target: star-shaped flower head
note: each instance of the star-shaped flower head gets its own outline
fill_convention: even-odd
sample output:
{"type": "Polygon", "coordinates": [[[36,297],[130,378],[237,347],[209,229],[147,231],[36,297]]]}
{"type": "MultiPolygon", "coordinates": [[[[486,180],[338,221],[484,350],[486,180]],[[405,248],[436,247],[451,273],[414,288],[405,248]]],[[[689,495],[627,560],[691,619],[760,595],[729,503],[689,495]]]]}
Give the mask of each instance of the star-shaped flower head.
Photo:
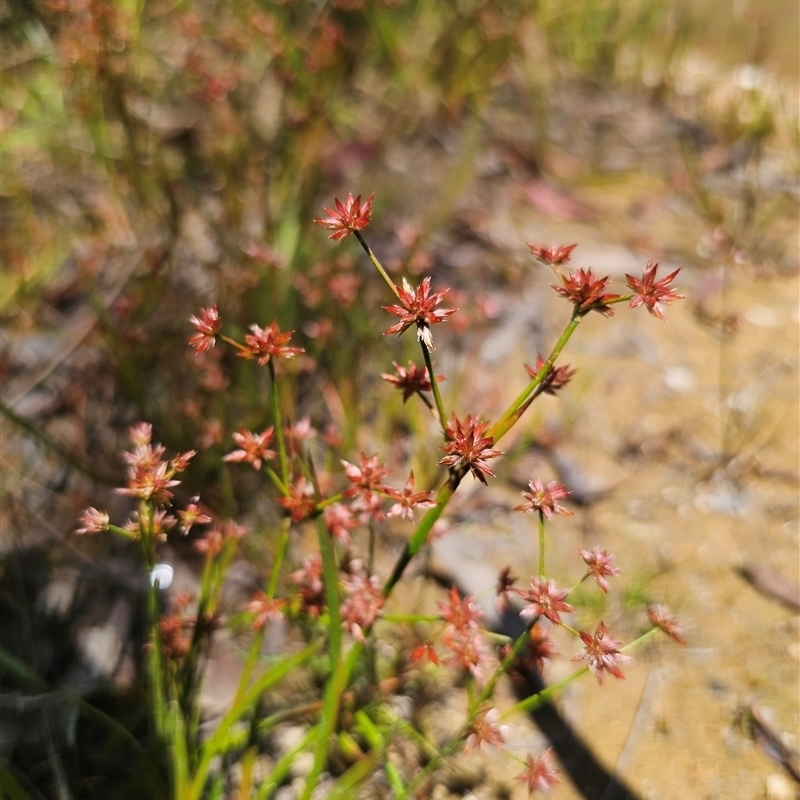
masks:
{"type": "MultiPolygon", "coordinates": [[[[551,368],[542,380],[540,385],[543,393],[552,395],[556,395],[557,391],[568,384],[577,371],[568,365],[551,368]]],[[[526,372],[531,379],[535,378],[545,365],[545,361],[537,352],[536,357],[535,367],[531,367],[525,363],[524,367],[526,372]]]]}
{"type": "Polygon", "coordinates": [[[486,475],[496,477],[485,461],[503,454],[501,451],[491,449],[494,439],[483,435],[490,423],[486,422],[479,422],[477,418],[468,415],[462,423],[453,413],[451,423],[447,428],[446,433],[449,440],[440,448],[447,454],[437,463],[456,470],[466,467],[472,472],[474,478],[486,485],[486,475]]]}
{"type": "Polygon", "coordinates": [[[453,314],[457,309],[434,309],[442,300],[449,289],[430,294],[431,277],[425,277],[415,291],[407,280],[403,277],[403,287],[396,287],[401,304],[382,307],[390,313],[400,317],[400,322],[385,331],[384,335],[396,333],[400,334],[413,325],[417,326],[417,337],[430,350],[434,350],[430,326],[445,321],[447,317],[453,314]]]}
{"type": "Polygon", "coordinates": [[[538,246],[531,243],[527,243],[530,250],[536,260],[543,264],[554,267],[570,262],[571,253],[576,246],[576,244],[560,246],[553,245],[549,247],[538,246]]]}
{"type": "Polygon", "coordinates": [[[644,269],[641,281],[628,274],[625,275],[627,284],[635,294],[628,304],[628,308],[636,308],[643,305],[647,307],[648,312],[664,322],[663,305],[686,297],[672,291],[670,284],[681,269],[677,269],[659,281],[655,281],[658,264],[648,261],[644,269]]]}
{"type": "Polygon", "coordinates": [[[555,481],[552,481],[545,487],[539,478],[529,482],[530,491],[520,493],[528,502],[515,507],[514,511],[529,512],[537,511],[550,520],[553,514],[564,516],[570,516],[574,513],[559,505],[557,501],[568,496],[571,493],[555,481]]]}
{"type": "Polygon", "coordinates": [[[246,462],[251,464],[255,470],[260,470],[263,461],[268,461],[276,457],[277,453],[268,447],[272,440],[274,431],[273,427],[269,427],[259,434],[243,429],[239,432],[233,433],[233,438],[240,448],[224,456],[222,460],[226,462],[246,462]]]}
{"type": "Polygon", "coordinates": [[[389,475],[390,469],[379,462],[379,458],[377,454],[368,459],[362,450],[358,466],[342,459],[341,463],[344,468],[346,477],[353,484],[343,493],[347,497],[353,497],[360,494],[369,500],[373,492],[385,492],[386,488],[383,484],[383,479],[389,475]]]}
{"type": "Polygon", "coordinates": [[[237,353],[240,357],[248,359],[256,358],[260,366],[264,366],[273,357],[291,358],[303,352],[303,348],[286,346],[295,331],[281,332],[274,320],[265,330],[253,323],[250,327],[251,333],[245,336],[246,349],[237,353]]]}
{"type": "Polygon", "coordinates": [[[527,765],[525,771],[516,778],[527,785],[529,796],[540,790],[546,792],[553,786],[559,783],[557,776],[561,772],[550,764],[551,754],[551,748],[547,748],[538,758],[528,754],[527,759],[527,765]]]}
{"type": "Polygon", "coordinates": [[[578,313],[582,316],[592,310],[597,311],[608,317],[615,315],[613,309],[608,305],[609,301],[617,299],[620,295],[604,292],[610,278],[597,278],[592,274],[591,269],[585,270],[581,268],[575,272],[570,271],[567,277],[560,275],[563,286],[552,286],[557,293],[574,304],[578,313]]]}
{"type": "Polygon", "coordinates": [[[416,507],[424,509],[432,507],[436,504],[429,500],[430,491],[414,492],[415,484],[414,475],[412,470],[402,491],[387,487],[387,492],[396,502],[387,513],[387,517],[401,517],[413,521],[413,508],[416,507]]]}
{"type": "Polygon", "coordinates": [[[355,199],[349,192],[346,200],[343,204],[338,198],[334,197],[336,209],[332,210],[326,207],[325,211],[328,215],[328,219],[315,219],[314,222],[330,230],[334,231],[328,238],[338,242],[347,238],[354,232],[366,228],[371,220],[374,192],[362,206],[360,194],[355,199]]]}
{"type": "Polygon", "coordinates": [[[607,672],[619,679],[625,679],[619,664],[631,661],[630,657],[621,653],[620,648],[622,643],[613,639],[604,623],[600,621],[594,634],[579,630],[579,635],[584,644],[584,648],[579,653],[572,657],[572,661],[582,660],[587,662],[590,669],[597,679],[598,684],[602,684],[603,673],[607,672]]]}
{"type": "Polygon", "coordinates": [[[531,590],[516,589],[517,594],[530,604],[520,611],[520,616],[527,621],[543,615],[556,625],[560,622],[560,613],[570,613],[575,609],[564,600],[569,594],[570,589],[559,589],[553,580],[533,577],[531,581],[531,590]]]}
{"type": "Polygon", "coordinates": [[[608,584],[606,580],[607,576],[619,575],[620,570],[611,564],[612,555],[605,550],[601,550],[596,545],[591,552],[583,549],[579,549],[579,553],[587,568],[587,577],[593,576],[599,587],[604,593],[608,593],[608,584]]]}
{"type": "Polygon", "coordinates": [[[221,322],[218,310],[216,306],[201,309],[199,317],[191,316],[189,321],[198,332],[191,337],[188,342],[195,350],[195,355],[205,352],[215,345],[216,339],[216,335],[219,331],[221,326],[221,322]]]}
{"type": "MultiPolygon", "coordinates": [[[[404,404],[414,394],[432,390],[432,385],[425,366],[418,366],[409,360],[407,368],[392,362],[397,375],[381,374],[381,378],[402,391],[404,404]]],[[[443,375],[437,375],[435,379],[439,382],[445,379],[443,375]]]]}
{"type": "Polygon", "coordinates": [[[676,618],[667,606],[658,604],[647,607],[647,611],[648,617],[653,625],[658,628],[670,638],[677,643],[685,646],[687,643],[683,636],[683,631],[676,618]]]}

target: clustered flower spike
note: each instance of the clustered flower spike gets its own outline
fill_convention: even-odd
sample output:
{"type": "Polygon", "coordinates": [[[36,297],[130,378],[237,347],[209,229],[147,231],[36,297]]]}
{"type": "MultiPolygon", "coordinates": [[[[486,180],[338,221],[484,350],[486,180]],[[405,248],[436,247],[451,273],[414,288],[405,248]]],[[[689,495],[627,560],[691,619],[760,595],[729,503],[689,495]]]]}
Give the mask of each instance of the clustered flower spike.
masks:
{"type": "Polygon", "coordinates": [[[614,310],[607,304],[611,301],[618,299],[621,295],[604,292],[609,281],[609,277],[597,278],[592,274],[591,269],[585,270],[581,268],[575,272],[570,271],[567,277],[560,275],[563,286],[551,286],[557,293],[574,304],[577,312],[582,316],[593,310],[597,311],[605,316],[609,317],[614,315],[614,310]]]}
{"type": "Polygon", "coordinates": [[[82,512],[80,519],[80,523],[81,527],[77,528],[75,532],[78,534],[88,534],[99,533],[108,530],[109,526],[109,514],[106,512],[101,512],[93,507],[89,507],[82,512]]]}
{"type": "Polygon", "coordinates": [[[250,359],[256,358],[259,365],[263,366],[269,362],[272,357],[291,358],[304,352],[303,348],[286,346],[295,331],[281,332],[274,320],[267,328],[263,329],[255,323],[250,326],[251,333],[245,336],[246,348],[238,353],[239,357],[250,359]]]}
{"type": "Polygon", "coordinates": [[[527,785],[529,796],[540,790],[546,792],[553,786],[560,782],[557,776],[561,772],[550,763],[552,756],[552,748],[547,748],[538,758],[528,754],[527,759],[527,765],[525,771],[516,778],[527,785]]]}
{"type": "Polygon", "coordinates": [[[597,679],[598,684],[602,684],[603,674],[607,672],[620,680],[625,678],[619,665],[629,662],[631,658],[620,651],[621,643],[612,638],[604,622],[600,621],[593,635],[585,631],[579,631],[579,635],[584,644],[584,648],[579,653],[572,657],[572,661],[586,661],[591,671],[597,679]]]}
{"type": "Polygon", "coordinates": [[[442,641],[450,653],[444,663],[451,665],[455,665],[470,673],[477,682],[482,683],[484,678],[484,670],[489,660],[489,653],[481,637],[479,623],[483,613],[472,596],[461,597],[457,589],[453,586],[448,596],[448,603],[438,603],[443,619],[447,624],[442,641]]]}
{"type": "Polygon", "coordinates": [[[465,751],[474,748],[481,751],[484,744],[499,747],[505,743],[504,737],[507,727],[499,722],[500,717],[499,710],[494,707],[484,707],[476,716],[471,725],[465,741],[465,751]]]}
{"type": "Polygon", "coordinates": [[[437,463],[455,470],[468,468],[476,479],[485,485],[487,484],[485,476],[495,477],[494,473],[486,463],[487,460],[502,455],[502,451],[492,450],[491,446],[494,441],[492,437],[482,436],[489,426],[488,422],[479,422],[476,418],[468,415],[462,422],[453,413],[451,424],[447,427],[446,434],[449,440],[440,448],[447,454],[437,463]]]}
{"type": "Polygon", "coordinates": [[[656,281],[658,263],[653,264],[649,259],[644,269],[641,281],[628,274],[625,275],[627,284],[635,294],[628,304],[628,308],[636,308],[645,304],[649,313],[661,320],[666,320],[662,310],[663,305],[680,299],[685,299],[685,295],[678,294],[672,291],[670,285],[681,269],[676,270],[660,280],[656,281]]]}
{"type": "Polygon", "coordinates": [[[545,265],[553,267],[568,263],[570,260],[571,254],[577,245],[576,244],[560,246],[553,245],[549,247],[538,246],[528,242],[527,245],[536,260],[545,265]]]}
{"type": "Polygon", "coordinates": [[[316,503],[314,486],[303,476],[299,476],[289,487],[289,496],[277,498],[277,502],[289,513],[293,522],[298,523],[311,516],[316,507],[316,503]]]}
{"type": "Polygon", "coordinates": [[[675,617],[667,606],[661,604],[647,607],[647,611],[648,617],[653,625],[658,628],[670,638],[677,643],[685,646],[687,643],[683,636],[683,631],[675,617]]]}
{"type": "Polygon", "coordinates": [[[426,491],[414,492],[415,484],[413,471],[411,471],[403,490],[401,491],[388,487],[387,492],[396,502],[387,513],[387,517],[401,517],[413,521],[413,509],[416,507],[424,509],[432,507],[436,504],[429,500],[430,490],[426,491]]]}
{"type": "Polygon", "coordinates": [[[347,478],[353,485],[344,492],[345,496],[352,497],[361,494],[365,499],[369,499],[374,491],[387,492],[381,481],[390,473],[389,469],[379,463],[378,455],[374,454],[372,458],[368,459],[365,454],[361,451],[359,465],[355,465],[345,460],[341,460],[347,478]]]}
{"type": "Polygon", "coordinates": [[[268,597],[264,591],[259,590],[255,594],[252,599],[244,605],[244,610],[249,613],[254,615],[252,626],[255,631],[259,630],[263,628],[268,624],[272,624],[285,619],[282,610],[286,603],[285,599],[277,599],[268,597]]]}
{"type": "Polygon", "coordinates": [[[550,482],[545,487],[540,479],[529,482],[530,491],[520,493],[528,502],[515,507],[514,511],[529,512],[537,511],[550,520],[553,514],[564,516],[570,516],[574,513],[559,505],[557,501],[566,497],[571,493],[555,481],[550,482]]]}
{"type": "Polygon", "coordinates": [[[221,326],[221,321],[217,307],[215,305],[208,308],[201,309],[199,317],[191,316],[189,321],[198,332],[191,337],[188,342],[195,350],[195,356],[205,352],[214,346],[216,341],[216,335],[219,331],[221,326]]]}
{"type": "Polygon", "coordinates": [[[600,550],[597,545],[590,551],[579,549],[579,553],[587,568],[587,577],[593,577],[597,583],[599,587],[604,593],[608,593],[608,584],[606,580],[607,576],[619,575],[620,570],[610,563],[613,556],[604,550],[600,550]]]}
{"type": "MultiPolygon", "coordinates": [[[[393,362],[392,363],[397,375],[381,374],[381,378],[402,391],[404,404],[414,394],[432,390],[432,385],[427,371],[424,366],[418,366],[409,360],[407,368],[393,362]]],[[[443,375],[437,375],[435,379],[439,382],[445,379],[443,375]]]]}
{"type": "Polygon", "coordinates": [[[377,576],[370,576],[354,575],[348,582],[345,588],[348,596],[342,601],[340,609],[343,628],[348,631],[357,641],[365,642],[365,630],[371,628],[378,616],[386,599],[381,592],[381,583],[377,576]]]}
{"type": "Polygon", "coordinates": [[[141,423],[129,430],[130,440],[134,446],[132,450],[123,454],[123,459],[128,465],[128,478],[126,487],[117,489],[118,493],[134,497],[146,501],[150,500],[161,505],[168,503],[172,496],[171,488],[181,483],[173,478],[175,474],[184,471],[195,454],[193,450],[177,456],[169,462],[162,460],[165,449],[161,444],[151,445],[152,427],[146,423],[141,423]]]}
{"type": "Polygon", "coordinates": [[[338,198],[334,197],[336,209],[332,210],[326,207],[325,211],[328,215],[328,219],[317,219],[313,221],[329,230],[335,231],[327,238],[338,242],[347,238],[356,231],[366,228],[371,220],[374,192],[362,206],[360,194],[355,199],[349,192],[345,203],[340,202],[338,198]]]}
{"type": "Polygon", "coordinates": [[[246,462],[251,464],[255,470],[260,470],[262,463],[276,457],[277,453],[267,447],[273,439],[274,427],[269,427],[260,433],[254,433],[243,429],[239,432],[232,433],[234,440],[240,449],[235,450],[224,456],[222,460],[226,462],[246,462]]]}
{"type": "Polygon", "coordinates": [[[449,289],[430,294],[431,277],[425,277],[415,291],[404,277],[403,286],[396,289],[401,305],[383,306],[384,310],[401,318],[399,322],[385,331],[384,335],[396,333],[401,334],[411,326],[416,325],[418,339],[423,342],[429,351],[435,349],[433,344],[430,326],[445,321],[447,317],[455,313],[457,309],[434,309],[442,300],[449,289]]]}
{"type": "Polygon", "coordinates": [[[559,589],[553,580],[534,577],[531,581],[531,590],[515,589],[518,595],[530,604],[520,611],[520,617],[526,620],[531,620],[541,616],[545,617],[555,624],[561,622],[560,614],[573,612],[573,607],[564,600],[569,594],[570,589],[559,589]]]}
{"type": "MultiPolygon", "coordinates": [[[[542,393],[556,395],[557,391],[567,385],[577,372],[568,365],[558,367],[552,367],[540,383],[542,393]]],[[[524,366],[526,372],[531,379],[535,379],[546,363],[545,361],[537,352],[535,366],[533,368],[526,364],[524,366]]]]}

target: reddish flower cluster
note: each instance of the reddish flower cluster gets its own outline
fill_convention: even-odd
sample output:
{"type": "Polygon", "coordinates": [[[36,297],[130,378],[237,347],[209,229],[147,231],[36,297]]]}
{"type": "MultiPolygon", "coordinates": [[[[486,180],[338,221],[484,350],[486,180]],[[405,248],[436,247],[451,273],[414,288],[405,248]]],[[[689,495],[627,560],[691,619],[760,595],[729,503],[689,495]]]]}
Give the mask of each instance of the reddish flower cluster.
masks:
{"type": "Polygon", "coordinates": [[[316,509],[316,498],[313,484],[301,475],[289,485],[289,496],[277,498],[277,502],[290,514],[293,523],[299,523],[311,516],[316,509]]]}
{"type": "Polygon", "coordinates": [[[314,222],[321,225],[327,229],[334,231],[328,238],[338,242],[347,238],[356,231],[366,228],[371,221],[372,207],[374,196],[374,192],[362,206],[360,194],[355,198],[349,193],[344,204],[334,197],[336,209],[323,208],[329,217],[325,219],[315,219],[314,222]]]}
{"type": "Polygon", "coordinates": [[[579,548],[579,553],[587,568],[587,577],[593,577],[597,583],[599,587],[604,593],[608,593],[608,584],[605,578],[608,576],[618,575],[621,571],[610,563],[613,556],[604,550],[600,550],[596,545],[591,552],[579,548]]]}
{"type": "Polygon", "coordinates": [[[559,654],[549,637],[549,633],[541,623],[537,622],[531,628],[529,632],[529,638],[526,650],[523,657],[525,664],[529,666],[534,665],[540,674],[543,672],[545,659],[551,659],[559,654]]]}
{"type": "MultiPolygon", "coordinates": [[[[416,365],[409,360],[407,368],[392,362],[397,375],[381,374],[381,378],[392,384],[402,391],[404,404],[414,394],[432,390],[432,385],[426,367],[416,365]]],[[[444,376],[436,375],[437,382],[444,380],[444,376]]]]}
{"type": "Polygon", "coordinates": [[[375,576],[365,577],[361,575],[354,575],[346,584],[347,597],[342,601],[341,606],[342,626],[358,641],[365,641],[364,632],[373,625],[386,599],[381,595],[381,585],[379,579],[375,576]]]}
{"type": "Polygon", "coordinates": [[[274,427],[269,427],[259,434],[243,429],[239,432],[233,433],[233,438],[240,448],[229,453],[222,458],[224,462],[246,462],[251,464],[255,470],[260,470],[263,461],[268,461],[276,457],[277,453],[267,447],[273,439],[274,427]]]}
{"type": "Polygon", "coordinates": [[[209,529],[202,537],[195,540],[193,544],[196,550],[211,559],[215,558],[222,550],[227,540],[240,539],[247,534],[247,529],[230,520],[209,529]]]}
{"type": "Polygon", "coordinates": [[[302,611],[312,618],[318,618],[326,605],[322,561],[320,554],[314,554],[304,559],[302,567],[290,574],[290,578],[298,587],[301,599],[302,611]]]}
{"type": "Polygon", "coordinates": [[[590,669],[597,679],[598,684],[602,684],[603,674],[607,672],[619,679],[625,679],[619,664],[628,663],[632,658],[621,653],[620,648],[623,644],[611,637],[605,624],[600,620],[594,634],[579,630],[579,635],[584,644],[584,648],[579,653],[572,657],[572,661],[582,660],[587,662],[590,669]]]}
{"type": "Polygon", "coordinates": [[[502,451],[493,450],[491,447],[494,441],[492,437],[482,436],[489,426],[488,422],[479,422],[477,418],[468,415],[462,423],[453,413],[451,424],[447,427],[446,434],[449,440],[440,448],[447,454],[437,463],[455,470],[466,468],[470,470],[475,478],[485,485],[487,484],[485,476],[496,477],[486,462],[489,459],[502,455],[502,451]]]}
{"type": "Polygon", "coordinates": [[[99,533],[108,530],[109,526],[109,514],[106,512],[101,512],[93,507],[89,507],[83,511],[79,520],[81,527],[77,528],[75,533],[82,534],[99,533]]]}
{"type": "Polygon", "coordinates": [[[430,294],[431,278],[425,277],[415,291],[404,277],[402,287],[396,287],[401,305],[384,306],[385,310],[394,315],[400,317],[400,321],[385,331],[384,335],[396,333],[401,334],[413,325],[417,326],[417,337],[431,352],[434,348],[430,326],[445,321],[447,317],[455,313],[457,309],[434,309],[442,300],[449,289],[430,294]]]}
{"type": "Polygon", "coordinates": [[[609,317],[614,315],[614,310],[607,304],[611,301],[618,299],[621,295],[604,292],[609,281],[609,277],[597,278],[592,274],[591,269],[585,270],[581,268],[576,272],[570,271],[567,277],[560,275],[563,286],[556,286],[552,287],[558,294],[574,304],[576,312],[582,316],[593,310],[597,311],[605,316],[609,317]]]}
{"type": "Polygon", "coordinates": [[[195,496],[190,502],[185,509],[177,511],[177,515],[179,522],[179,529],[184,535],[188,534],[191,528],[195,525],[203,525],[211,523],[213,519],[198,506],[199,497],[195,496]]]}
{"type": "Polygon", "coordinates": [[[570,260],[571,254],[577,245],[576,244],[561,246],[553,245],[549,247],[538,246],[531,243],[526,243],[535,258],[541,263],[553,267],[568,263],[570,260]]]}
{"type": "Polygon", "coordinates": [[[431,490],[418,492],[414,492],[414,488],[415,484],[413,471],[411,471],[408,479],[403,490],[401,491],[391,488],[387,488],[388,494],[397,501],[390,509],[387,513],[387,517],[401,517],[413,521],[414,518],[413,513],[413,507],[426,508],[432,507],[436,504],[428,500],[431,490]]]}
{"type": "Polygon", "coordinates": [[[199,317],[194,316],[190,317],[190,323],[195,327],[198,332],[187,341],[195,350],[195,356],[205,352],[215,345],[216,341],[216,335],[219,331],[221,326],[221,321],[217,307],[215,305],[208,308],[201,309],[199,317]]]}
{"type": "Polygon", "coordinates": [[[174,475],[185,470],[196,451],[190,451],[180,455],[168,462],[161,459],[166,449],[161,445],[151,445],[152,427],[146,423],[141,423],[129,430],[130,439],[134,446],[132,450],[123,454],[123,458],[128,465],[128,479],[126,487],[117,489],[118,493],[128,495],[146,501],[150,500],[161,505],[168,503],[172,496],[171,488],[181,483],[174,479],[174,475]]]}
{"type": "Polygon", "coordinates": [[[481,750],[484,744],[499,747],[505,743],[504,737],[507,726],[501,725],[499,721],[500,715],[498,709],[485,707],[477,714],[470,727],[465,742],[465,750],[474,749],[481,750]]]}
{"type": "Polygon", "coordinates": [[[569,594],[570,589],[559,589],[553,580],[534,577],[531,581],[531,590],[516,589],[517,594],[529,604],[519,614],[524,619],[529,620],[544,616],[556,625],[561,622],[560,614],[573,612],[573,607],[564,600],[569,594]]]}
{"type": "MultiPolygon", "coordinates": [[[[577,372],[575,369],[571,369],[568,364],[558,368],[554,367],[550,369],[541,382],[541,391],[547,394],[556,395],[557,391],[567,385],[577,372]]],[[[535,367],[531,367],[525,363],[524,367],[528,375],[531,379],[535,379],[546,363],[544,359],[537,352],[536,357],[535,367]]]]}
{"type": "Polygon", "coordinates": [[[489,658],[489,652],[480,635],[479,622],[482,617],[482,612],[471,596],[462,598],[454,586],[448,595],[448,602],[439,604],[443,620],[447,623],[443,639],[444,645],[452,653],[444,662],[448,664],[454,664],[467,671],[480,683],[484,681],[484,671],[489,658]]]}
{"type": "Polygon", "coordinates": [[[348,507],[341,503],[334,503],[324,509],[323,516],[323,520],[330,535],[345,544],[349,544],[351,540],[350,532],[358,524],[351,511],[348,507]]]}
{"type": "Polygon", "coordinates": [[[272,357],[291,358],[305,351],[303,348],[286,346],[295,331],[280,332],[277,324],[274,320],[265,330],[253,323],[250,327],[251,333],[245,336],[246,348],[239,351],[238,355],[243,358],[250,359],[256,358],[260,366],[267,364],[272,357]]]}
{"type": "Polygon", "coordinates": [[[527,755],[527,766],[525,770],[517,779],[526,784],[530,795],[537,791],[547,791],[559,782],[557,776],[561,772],[550,764],[552,748],[548,748],[538,757],[527,755]]]}
{"type": "Polygon", "coordinates": [[[352,497],[360,494],[368,500],[375,491],[386,493],[388,489],[382,483],[383,479],[389,474],[390,470],[383,465],[379,463],[377,453],[370,459],[361,451],[359,465],[357,466],[345,460],[341,460],[347,478],[353,485],[344,492],[345,496],[352,497]]]}
{"type": "Polygon", "coordinates": [[[134,511],[124,525],[123,529],[129,531],[135,538],[139,538],[144,534],[153,540],[161,542],[166,541],[168,532],[177,525],[177,518],[170,514],[164,509],[155,509],[140,517],[139,511],[134,511]]]}
{"type": "Polygon", "coordinates": [[[282,599],[269,598],[264,591],[258,591],[249,602],[245,604],[244,609],[247,612],[254,615],[252,626],[254,630],[259,630],[268,624],[273,624],[284,619],[282,611],[286,601],[282,599]]]}
{"type": "Polygon", "coordinates": [[[634,292],[634,296],[628,304],[628,308],[636,308],[643,305],[647,307],[648,312],[662,321],[665,319],[662,309],[663,305],[680,299],[685,299],[685,295],[678,294],[672,291],[670,285],[681,269],[677,269],[659,281],[655,281],[658,263],[653,264],[649,259],[644,269],[641,281],[628,274],[625,275],[627,284],[634,292]]]}
{"type": "Polygon", "coordinates": [[[648,617],[653,625],[658,628],[670,638],[677,643],[685,646],[687,643],[683,636],[683,631],[675,617],[667,606],[663,605],[647,606],[647,611],[648,617]]]}
{"type": "Polygon", "coordinates": [[[550,520],[553,514],[564,516],[570,516],[574,513],[559,505],[557,501],[566,497],[571,493],[555,481],[550,482],[545,488],[539,478],[529,483],[530,491],[520,493],[528,502],[515,507],[514,511],[529,512],[537,511],[550,520]]]}

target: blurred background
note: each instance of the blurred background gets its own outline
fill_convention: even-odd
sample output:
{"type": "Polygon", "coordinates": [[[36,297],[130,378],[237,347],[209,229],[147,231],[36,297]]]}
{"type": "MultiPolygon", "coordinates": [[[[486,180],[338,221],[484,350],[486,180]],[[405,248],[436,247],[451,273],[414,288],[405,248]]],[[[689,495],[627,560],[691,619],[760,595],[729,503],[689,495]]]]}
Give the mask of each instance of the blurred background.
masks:
{"type": "MultiPolygon", "coordinates": [[[[251,527],[236,575],[243,593],[269,562],[272,510],[256,475],[220,462],[240,426],[257,431],[269,423],[266,375],[219,346],[196,358],[187,345],[190,314],[215,303],[231,336],[276,319],[307,352],[283,369],[282,399],[290,416],[330,432],[340,456],[354,461],[360,448],[414,467],[418,485],[436,483],[435,460],[414,444],[431,433],[423,408],[406,407],[379,375],[419,354],[412,337],[385,339],[387,292],[353,241],[335,245],[312,221],[335,196],[376,194],[367,240],[394,277],[430,275],[460,312],[434,333],[447,407],[492,419],[527,382],[521,362],[548,352],[569,314],[548,287],[554,276],[532,260],[526,244],[578,243],[572,262],[622,282],[651,259],[681,272],[676,286],[688,299],[668,309],[666,325],[639,312],[586,320],[563,356],[580,373],[559,399],[543,398],[509,440],[496,485],[463,501],[435,552],[444,569],[468,575],[470,562],[534,569],[531,532],[505,512],[531,477],[559,478],[573,491],[576,512],[553,549],[553,568],[571,574],[576,547],[607,547],[623,570],[615,599],[582,598],[623,639],[637,634],[642,600],[669,602],[687,631],[687,649],[658,648],[641,658],[623,685],[570,687],[562,709],[609,769],[617,769],[642,798],[797,798],[798,670],[798,298],[798,3],[622,0],[399,0],[338,2],[5,0],[0,5],[0,159],[2,538],[0,545],[0,778],[12,774],[30,798],[143,797],[124,738],[109,735],[96,714],[107,714],[139,738],[147,732],[140,676],[142,578],[136,552],[102,537],[74,539],[75,519],[90,504],[122,518],[128,507],[112,490],[124,480],[120,454],[128,425],[147,419],[169,451],[199,450],[180,490],[251,527]]],[[[499,763],[466,789],[486,800],[519,792],[499,763]]],[[[169,552],[188,586],[197,558],[188,547],[169,552]]],[[[385,533],[388,553],[404,539],[398,531],[385,533]]],[[[567,781],[553,797],[581,797],[567,781]]]]}

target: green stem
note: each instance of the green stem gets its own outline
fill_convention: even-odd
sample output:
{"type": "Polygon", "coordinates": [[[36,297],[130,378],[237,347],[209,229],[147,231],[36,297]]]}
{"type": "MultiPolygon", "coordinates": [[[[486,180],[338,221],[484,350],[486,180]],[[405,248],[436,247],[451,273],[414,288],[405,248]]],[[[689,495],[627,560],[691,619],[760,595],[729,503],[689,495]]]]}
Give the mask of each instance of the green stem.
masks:
{"type": "Polygon", "coordinates": [[[340,610],[340,600],[338,584],[338,575],[334,551],[331,538],[322,519],[318,516],[316,520],[319,544],[323,567],[323,574],[329,618],[328,632],[329,636],[328,646],[331,668],[333,672],[340,660],[340,654],[342,642],[342,624],[340,610]]]}
{"type": "Polygon", "coordinates": [[[543,513],[540,509],[538,513],[539,521],[538,527],[539,533],[539,567],[538,572],[540,580],[545,575],[545,518],[543,513]]]}
{"type": "Polygon", "coordinates": [[[354,230],[353,233],[366,253],[372,263],[397,298],[400,299],[398,290],[394,283],[388,275],[384,268],[369,247],[359,231],[354,230]]]}
{"type": "Polygon", "coordinates": [[[453,473],[448,480],[439,490],[435,499],[436,505],[430,508],[420,521],[414,533],[398,559],[392,573],[382,588],[382,596],[388,597],[399,580],[408,564],[426,541],[433,526],[440,517],[455,491],[460,481],[459,473],[453,473]]]}
{"type": "MultiPolygon", "coordinates": [[[[589,671],[588,665],[580,668],[560,681],[519,702],[500,716],[502,720],[519,711],[528,712],[534,711],[550,701],[554,694],[582,675],[589,671]]],[[[652,628],[624,647],[619,651],[625,654],[629,653],[654,637],[659,632],[659,628],[652,628]]]]}
{"type": "Polygon", "coordinates": [[[277,588],[284,559],[289,546],[291,521],[288,517],[282,521],[281,529],[275,555],[275,560],[270,574],[270,578],[267,589],[267,595],[270,599],[274,598],[277,588]]]}
{"type": "Polygon", "coordinates": [[[443,432],[446,428],[446,417],[442,399],[434,371],[430,353],[425,343],[421,340],[419,340],[431,384],[435,403],[439,418],[440,425],[443,432]]]}
{"type": "Polygon", "coordinates": [[[487,435],[492,436],[495,443],[511,428],[510,423],[515,413],[543,381],[552,369],[555,362],[566,344],[576,329],[582,317],[574,311],[572,317],[553,348],[548,358],[536,375],[493,426],[487,431],[487,435]]]}
{"type": "Polygon", "coordinates": [[[283,432],[282,418],[278,388],[273,359],[269,360],[268,364],[271,388],[271,396],[274,427],[278,448],[281,471],[282,482],[285,487],[288,487],[290,479],[288,465],[287,454],[283,432]]]}

